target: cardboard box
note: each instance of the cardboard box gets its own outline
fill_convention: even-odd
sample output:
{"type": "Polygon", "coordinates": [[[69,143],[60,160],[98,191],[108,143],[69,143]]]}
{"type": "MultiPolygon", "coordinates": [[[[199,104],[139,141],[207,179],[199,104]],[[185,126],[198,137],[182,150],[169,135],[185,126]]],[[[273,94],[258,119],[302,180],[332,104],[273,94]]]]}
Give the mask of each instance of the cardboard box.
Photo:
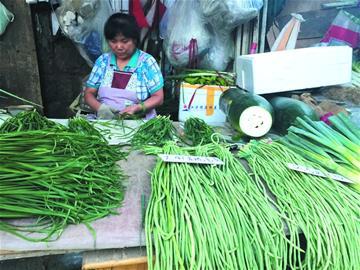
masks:
{"type": "Polygon", "coordinates": [[[325,86],[348,83],[351,81],[352,48],[348,46],[334,46],[330,47],[317,47],[289,50],[239,56],[236,61],[237,85],[256,94],[261,94],[272,93],[325,86]]]}
{"type": "Polygon", "coordinates": [[[197,117],[203,119],[206,123],[215,125],[225,123],[226,119],[226,115],[220,110],[219,104],[219,100],[221,93],[229,88],[211,85],[193,85],[186,83],[182,83],[180,87],[180,94],[179,111],[178,118],[180,122],[184,122],[190,117],[197,117]]]}

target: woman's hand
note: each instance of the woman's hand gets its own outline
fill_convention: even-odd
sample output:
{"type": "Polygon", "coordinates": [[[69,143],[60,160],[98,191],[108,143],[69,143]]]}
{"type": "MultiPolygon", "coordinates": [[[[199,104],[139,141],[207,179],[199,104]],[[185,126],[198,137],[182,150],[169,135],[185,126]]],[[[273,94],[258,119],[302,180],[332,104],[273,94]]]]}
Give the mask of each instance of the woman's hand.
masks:
{"type": "Polygon", "coordinates": [[[121,111],[120,110],[120,114],[128,114],[132,115],[142,110],[142,108],[140,104],[135,104],[127,107],[121,111]]]}

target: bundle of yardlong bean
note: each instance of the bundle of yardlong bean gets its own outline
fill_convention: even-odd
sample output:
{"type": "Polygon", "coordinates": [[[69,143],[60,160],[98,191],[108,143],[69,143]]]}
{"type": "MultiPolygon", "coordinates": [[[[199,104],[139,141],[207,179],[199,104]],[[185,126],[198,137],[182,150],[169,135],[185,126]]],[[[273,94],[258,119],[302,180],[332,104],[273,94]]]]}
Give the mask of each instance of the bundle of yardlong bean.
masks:
{"type": "Polygon", "coordinates": [[[116,165],[116,161],[125,157],[121,150],[109,145],[98,137],[62,131],[37,130],[24,132],[13,132],[0,135],[0,160],[1,164],[0,177],[0,229],[31,241],[48,241],[57,239],[67,224],[87,223],[114,212],[114,209],[121,205],[124,191],[122,181],[124,177],[120,168],[116,165]],[[17,226],[5,219],[33,217],[38,218],[35,222],[24,226],[17,226]],[[41,234],[28,234],[32,232],[41,234]]]}
{"type": "Polygon", "coordinates": [[[7,119],[0,127],[0,133],[4,133],[18,131],[36,130],[47,129],[65,129],[65,127],[42,116],[36,111],[25,111],[7,119]]]}
{"type": "MultiPolygon", "coordinates": [[[[211,155],[219,157],[226,163],[222,166],[204,165],[177,163],[165,163],[159,160],[152,175],[152,192],[146,215],[146,229],[149,269],[285,269],[287,255],[287,243],[281,218],[268,201],[264,190],[251,180],[242,165],[231,154],[228,150],[218,145],[202,146],[195,149],[190,149],[194,154],[207,156],[211,155]]],[[[188,155],[188,152],[172,144],[166,144],[163,149],[163,153],[188,155]]]]}
{"type": "Polygon", "coordinates": [[[360,264],[360,194],[339,182],[330,179],[326,179],[288,169],[287,162],[314,168],[320,168],[315,164],[307,161],[287,147],[275,142],[258,142],[254,141],[241,150],[240,156],[246,158],[255,176],[263,178],[270,190],[276,197],[277,206],[281,214],[286,217],[290,233],[290,239],[297,246],[298,239],[295,234],[299,228],[302,232],[306,239],[306,256],[302,258],[301,253],[295,249],[290,248],[289,261],[290,268],[311,269],[358,269],[360,264]],[[297,261],[301,263],[297,267],[297,261]]]}
{"type": "Polygon", "coordinates": [[[199,118],[195,117],[191,117],[185,121],[184,126],[185,139],[188,141],[193,145],[197,145],[211,143],[212,141],[212,137],[215,132],[213,128],[210,126],[203,120],[199,118]]]}
{"type": "Polygon", "coordinates": [[[158,116],[151,119],[140,126],[133,136],[131,140],[131,144],[136,148],[141,148],[147,145],[153,145],[160,146],[164,145],[168,141],[174,140],[177,135],[176,129],[174,127],[171,120],[170,120],[169,116],[158,116]]]}

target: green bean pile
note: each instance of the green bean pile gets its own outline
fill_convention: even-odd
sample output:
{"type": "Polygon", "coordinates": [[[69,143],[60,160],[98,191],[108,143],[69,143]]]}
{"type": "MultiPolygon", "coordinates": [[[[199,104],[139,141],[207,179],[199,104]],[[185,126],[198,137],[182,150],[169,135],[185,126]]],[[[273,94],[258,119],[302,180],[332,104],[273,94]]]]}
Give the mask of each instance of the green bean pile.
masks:
{"type": "Polygon", "coordinates": [[[164,145],[168,141],[172,141],[177,135],[176,129],[175,129],[169,116],[158,116],[151,119],[146,122],[139,127],[137,131],[133,135],[131,141],[132,146],[136,149],[140,149],[147,145],[153,145],[160,146],[164,145]]]}
{"type": "Polygon", "coordinates": [[[93,124],[92,124],[87,120],[81,117],[75,117],[68,120],[68,127],[69,131],[76,133],[87,135],[94,136],[98,137],[103,140],[106,141],[105,137],[104,136],[99,130],[95,128],[93,124]]]}
{"type": "Polygon", "coordinates": [[[36,110],[32,111],[25,111],[7,119],[0,127],[0,134],[5,133],[19,131],[35,130],[48,129],[65,129],[65,127],[48,119],[45,117],[40,115],[36,110]]]}
{"type": "Polygon", "coordinates": [[[336,181],[294,171],[287,168],[287,163],[292,163],[314,168],[320,168],[316,164],[307,161],[287,147],[275,142],[258,142],[254,141],[241,150],[240,156],[245,158],[257,178],[262,177],[276,198],[276,204],[279,211],[286,219],[290,234],[290,241],[294,243],[293,247],[297,247],[299,242],[298,229],[300,229],[306,239],[306,254],[292,247],[289,252],[289,268],[294,269],[359,269],[360,263],[360,194],[350,187],[336,181]]]}
{"type": "Polygon", "coordinates": [[[8,232],[30,241],[51,241],[57,239],[68,224],[75,224],[84,223],[88,225],[92,221],[115,212],[116,208],[120,206],[124,196],[123,173],[115,162],[126,157],[119,148],[109,145],[97,136],[87,135],[65,131],[35,130],[37,131],[26,131],[12,132],[0,135],[0,158],[1,162],[0,179],[0,230],[8,232]],[[11,218],[29,218],[35,217],[22,226],[11,223],[11,218]]]}
{"type": "Polygon", "coordinates": [[[215,132],[213,128],[210,126],[203,120],[199,118],[195,117],[191,117],[185,121],[184,126],[185,140],[189,141],[191,145],[197,146],[196,145],[211,143],[212,141],[212,137],[215,132]]]}
{"type": "Polygon", "coordinates": [[[170,154],[216,156],[225,162],[224,166],[202,165],[179,163],[165,163],[158,159],[151,178],[152,192],[145,219],[146,228],[147,246],[153,248],[148,248],[148,269],[285,269],[287,254],[287,240],[284,233],[284,227],[280,216],[271,205],[263,187],[251,180],[241,163],[233,157],[227,149],[217,145],[208,145],[190,149],[190,152],[169,143],[163,147],[163,153],[170,154]]]}

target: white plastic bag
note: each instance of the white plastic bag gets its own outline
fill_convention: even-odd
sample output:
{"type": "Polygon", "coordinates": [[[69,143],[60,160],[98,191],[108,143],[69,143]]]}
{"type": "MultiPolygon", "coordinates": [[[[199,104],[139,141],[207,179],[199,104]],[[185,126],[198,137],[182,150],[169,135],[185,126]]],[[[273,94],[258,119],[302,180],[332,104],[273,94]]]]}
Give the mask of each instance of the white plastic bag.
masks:
{"type": "Polygon", "coordinates": [[[211,45],[211,36],[205,25],[205,23],[202,19],[198,1],[179,0],[170,8],[168,23],[164,40],[164,50],[169,61],[174,66],[180,68],[188,66],[195,59],[200,60],[203,55],[208,51],[211,45]]]}
{"type": "Polygon", "coordinates": [[[9,22],[12,22],[14,19],[14,14],[12,14],[0,1],[0,35],[2,35],[4,33],[9,22]]]}
{"type": "Polygon", "coordinates": [[[211,48],[201,61],[198,68],[210,70],[225,71],[229,63],[233,59],[234,53],[234,42],[231,33],[221,35],[215,32],[211,48]]]}
{"type": "Polygon", "coordinates": [[[228,33],[241,24],[245,23],[255,17],[256,17],[259,11],[263,5],[263,0],[208,0],[204,1],[199,1],[201,9],[205,19],[214,27],[215,31],[224,33],[228,33]]]}
{"type": "Polygon", "coordinates": [[[56,11],[60,25],[63,31],[74,43],[77,47],[81,55],[87,62],[91,66],[100,55],[108,49],[106,41],[103,34],[103,28],[106,20],[113,12],[110,3],[111,2],[98,0],[68,0],[63,2],[56,11]]]}

